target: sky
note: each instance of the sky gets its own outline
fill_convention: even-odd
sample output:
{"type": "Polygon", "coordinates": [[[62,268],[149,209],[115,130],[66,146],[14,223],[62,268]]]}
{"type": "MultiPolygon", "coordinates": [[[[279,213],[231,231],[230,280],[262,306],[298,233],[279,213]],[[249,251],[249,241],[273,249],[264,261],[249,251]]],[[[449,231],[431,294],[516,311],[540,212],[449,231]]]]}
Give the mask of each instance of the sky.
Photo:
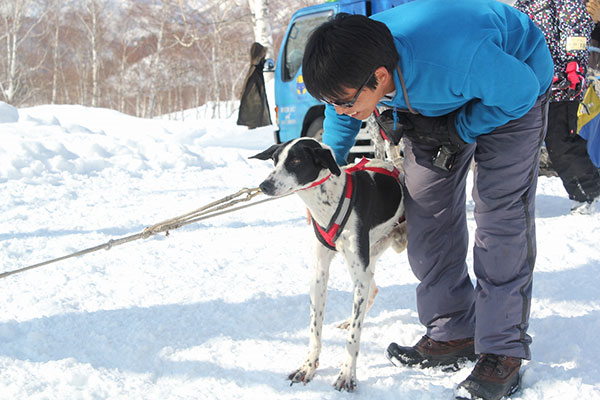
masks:
{"type": "MultiPolygon", "coordinates": [[[[305,207],[297,196],[289,196],[195,223],[173,231],[52,264],[0,279],[0,399],[357,399],[452,399],[456,385],[466,378],[474,364],[469,362],[455,372],[394,367],[383,354],[390,341],[412,346],[424,333],[415,308],[415,289],[418,283],[411,271],[405,253],[386,252],[377,264],[375,277],[380,293],[365,320],[357,369],[358,386],[355,393],[336,392],[332,386],[343,358],[346,332],[334,327],[352,312],[352,286],[342,259],[336,257],[331,269],[320,366],[312,382],[290,386],[287,375],[300,366],[308,350],[309,286],[313,271],[311,245],[314,235],[306,220],[305,207]]],[[[110,110],[71,105],[41,106],[17,109],[0,102],[0,274],[141,232],[145,227],[189,212],[243,189],[256,187],[271,172],[271,162],[247,159],[273,144],[273,126],[251,130],[235,125],[236,113],[225,119],[208,119],[204,109],[177,116],[180,120],[135,118],[110,110]]],[[[597,339],[600,328],[600,205],[592,215],[570,215],[570,203],[558,177],[540,177],[536,201],[538,250],[531,312],[532,358],[522,369],[522,390],[511,399],[600,399],[600,347],[597,339]]],[[[471,239],[475,228],[469,182],[467,209],[471,239]]]]}

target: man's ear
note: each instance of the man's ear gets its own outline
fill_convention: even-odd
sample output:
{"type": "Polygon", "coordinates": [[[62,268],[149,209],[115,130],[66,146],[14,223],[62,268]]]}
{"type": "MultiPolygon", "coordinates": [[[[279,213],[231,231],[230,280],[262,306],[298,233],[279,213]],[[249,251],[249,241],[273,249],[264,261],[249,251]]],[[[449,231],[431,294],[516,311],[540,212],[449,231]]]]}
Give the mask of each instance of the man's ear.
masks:
{"type": "Polygon", "coordinates": [[[335,159],[331,150],[323,148],[319,148],[315,149],[311,149],[311,152],[316,164],[322,167],[330,170],[334,175],[339,176],[341,173],[341,171],[335,160],[335,159]]]}
{"type": "Polygon", "coordinates": [[[389,89],[390,81],[393,81],[393,74],[390,74],[386,67],[382,66],[380,66],[375,70],[374,74],[377,81],[377,86],[375,87],[379,87],[382,83],[385,91],[387,86],[389,89]]]}
{"type": "Polygon", "coordinates": [[[271,159],[274,153],[280,148],[282,144],[275,144],[270,147],[264,151],[253,156],[249,157],[250,159],[254,158],[262,160],[266,160],[271,159]]]}

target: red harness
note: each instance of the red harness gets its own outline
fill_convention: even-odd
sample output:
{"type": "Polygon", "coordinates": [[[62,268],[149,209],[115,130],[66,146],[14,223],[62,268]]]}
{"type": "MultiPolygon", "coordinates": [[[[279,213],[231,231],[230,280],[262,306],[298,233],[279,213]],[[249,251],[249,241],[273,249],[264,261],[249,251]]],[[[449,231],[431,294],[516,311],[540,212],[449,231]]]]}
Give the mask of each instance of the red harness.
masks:
{"type": "MultiPolygon", "coordinates": [[[[353,173],[359,171],[365,170],[383,174],[394,177],[399,183],[399,170],[394,167],[392,171],[379,167],[370,167],[365,165],[370,161],[363,157],[360,162],[355,165],[344,170],[347,177],[341,200],[338,202],[338,206],[331,219],[326,229],[322,227],[313,219],[313,225],[318,240],[329,249],[335,250],[335,242],[341,233],[347,221],[352,209],[355,187],[353,173]]],[[[307,189],[324,183],[331,175],[331,174],[325,178],[312,184],[307,189]]]]}

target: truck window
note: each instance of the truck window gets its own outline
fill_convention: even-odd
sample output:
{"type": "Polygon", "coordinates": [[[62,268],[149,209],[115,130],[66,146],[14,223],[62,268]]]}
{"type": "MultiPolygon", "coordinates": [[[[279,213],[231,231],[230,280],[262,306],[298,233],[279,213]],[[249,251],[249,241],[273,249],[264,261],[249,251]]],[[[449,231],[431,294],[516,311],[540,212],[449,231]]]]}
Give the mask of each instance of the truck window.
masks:
{"type": "Polygon", "coordinates": [[[288,81],[293,79],[301,66],[305,46],[308,38],[314,29],[326,21],[333,13],[331,10],[323,13],[318,13],[300,17],[294,22],[290,29],[285,46],[283,76],[283,81],[288,81]]]}

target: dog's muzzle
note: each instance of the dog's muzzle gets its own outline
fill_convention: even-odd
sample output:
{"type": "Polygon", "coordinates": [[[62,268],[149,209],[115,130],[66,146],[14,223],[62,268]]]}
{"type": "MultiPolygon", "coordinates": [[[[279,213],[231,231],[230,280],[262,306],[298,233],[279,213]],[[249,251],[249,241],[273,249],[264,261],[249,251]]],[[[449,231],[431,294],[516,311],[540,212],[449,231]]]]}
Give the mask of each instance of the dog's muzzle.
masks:
{"type": "Polygon", "coordinates": [[[275,186],[272,180],[268,179],[264,181],[259,185],[260,190],[265,194],[270,196],[274,196],[275,194],[275,186]]]}

